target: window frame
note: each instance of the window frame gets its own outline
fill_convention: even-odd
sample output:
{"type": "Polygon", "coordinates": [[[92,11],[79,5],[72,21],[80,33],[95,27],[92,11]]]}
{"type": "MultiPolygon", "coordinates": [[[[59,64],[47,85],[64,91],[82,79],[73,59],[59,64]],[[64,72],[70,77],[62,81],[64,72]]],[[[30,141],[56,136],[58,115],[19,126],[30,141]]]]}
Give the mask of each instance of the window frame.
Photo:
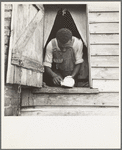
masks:
{"type": "Polygon", "coordinates": [[[87,26],[86,28],[87,32],[86,30],[87,43],[88,57],[89,73],[89,87],[75,87],[71,88],[55,87],[47,87],[49,86],[40,88],[34,88],[32,91],[33,94],[42,93],[51,93],[49,94],[53,93],[62,94],[64,93],[71,94],[77,93],[82,94],[80,93],[85,94],[95,94],[99,93],[99,90],[96,88],[92,88],[92,84],[91,71],[91,63],[90,59],[91,55],[90,50],[90,39],[89,24],[89,17],[88,4],[86,4],[86,26],[87,26]]]}

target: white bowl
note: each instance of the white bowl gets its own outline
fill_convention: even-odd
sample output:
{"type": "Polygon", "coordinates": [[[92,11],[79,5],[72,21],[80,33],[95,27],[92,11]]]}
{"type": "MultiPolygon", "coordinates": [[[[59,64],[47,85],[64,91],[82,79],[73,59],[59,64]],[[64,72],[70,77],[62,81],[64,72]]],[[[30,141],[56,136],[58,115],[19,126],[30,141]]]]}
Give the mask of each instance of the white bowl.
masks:
{"type": "Polygon", "coordinates": [[[71,76],[67,76],[67,78],[66,76],[62,82],[61,80],[61,86],[72,87],[74,86],[75,82],[75,81],[71,76]]]}

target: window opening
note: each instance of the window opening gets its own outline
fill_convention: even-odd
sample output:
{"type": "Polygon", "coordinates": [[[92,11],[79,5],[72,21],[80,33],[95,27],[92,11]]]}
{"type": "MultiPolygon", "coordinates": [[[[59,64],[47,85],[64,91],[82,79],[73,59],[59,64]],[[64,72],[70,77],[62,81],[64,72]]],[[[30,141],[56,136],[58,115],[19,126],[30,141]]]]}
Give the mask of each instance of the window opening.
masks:
{"type": "MultiPolygon", "coordinates": [[[[74,21],[68,9],[64,8],[62,8],[58,10],[51,32],[47,41],[44,48],[44,55],[43,55],[45,58],[46,48],[46,47],[50,40],[51,40],[56,37],[56,33],[59,29],[63,28],[67,28],[71,30],[73,35],[74,36],[82,40],[82,38],[79,33],[76,25],[78,23],[74,22],[74,21]]],[[[84,43],[84,41],[83,44],[83,57],[84,61],[81,65],[81,66],[80,70],[78,74],[77,82],[76,86],[79,87],[89,87],[89,77],[88,60],[88,53],[87,48],[84,43]]],[[[51,81],[49,77],[46,72],[45,72],[43,76],[43,81],[47,84],[45,85],[52,86],[51,82],[49,81],[51,81]]],[[[52,65],[52,68],[55,67],[53,63],[52,65]]]]}

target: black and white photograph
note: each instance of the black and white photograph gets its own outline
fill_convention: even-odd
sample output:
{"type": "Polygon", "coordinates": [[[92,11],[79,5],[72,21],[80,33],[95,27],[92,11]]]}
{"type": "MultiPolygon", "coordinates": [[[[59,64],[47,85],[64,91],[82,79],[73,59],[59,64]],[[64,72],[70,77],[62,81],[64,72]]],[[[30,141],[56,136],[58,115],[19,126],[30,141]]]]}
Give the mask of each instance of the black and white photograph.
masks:
{"type": "Polygon", "coordinates": [[[65,2],[2,2],[1,14],[2,24],[1,23],[3,37],[2,42],[3,65],[4,75],[3,79],[4,85],[4,95],[2,103],[3,117],[5,118],[9,118],[13,117],[20,118],[46,117],[65,117],[63,116],[72,117],[111,117],[120,117],[120,50],[121,52],[120,45],[121,11],[121,2],[117,1],[83,2],[65,2]]]}

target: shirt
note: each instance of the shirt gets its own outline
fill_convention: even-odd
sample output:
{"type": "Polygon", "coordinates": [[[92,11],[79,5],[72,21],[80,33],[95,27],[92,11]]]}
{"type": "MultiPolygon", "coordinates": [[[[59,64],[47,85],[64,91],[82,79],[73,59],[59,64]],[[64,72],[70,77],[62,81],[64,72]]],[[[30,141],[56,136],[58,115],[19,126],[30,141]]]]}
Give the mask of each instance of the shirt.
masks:
{"type": "MultiPolygon", "coordinates": [[[[83,55],[83,41],[82,43],[81,39],[79,39],[73,36],[72,39],[74,40],[73,47],[74,52],[75,56],[75,64],[79,64],[83,62],[83,57],[82,59],[83,55]]],[[[52,40],[48,43],[48,44],[46,48],[46,53],[44,61],[44,64],[43,65],[51,68],[52,66],[53,59],[52,40]]],[[[57,40],[56,39],[56,44],[59,49],[60,49],[58,46],[57,40]]]]}

